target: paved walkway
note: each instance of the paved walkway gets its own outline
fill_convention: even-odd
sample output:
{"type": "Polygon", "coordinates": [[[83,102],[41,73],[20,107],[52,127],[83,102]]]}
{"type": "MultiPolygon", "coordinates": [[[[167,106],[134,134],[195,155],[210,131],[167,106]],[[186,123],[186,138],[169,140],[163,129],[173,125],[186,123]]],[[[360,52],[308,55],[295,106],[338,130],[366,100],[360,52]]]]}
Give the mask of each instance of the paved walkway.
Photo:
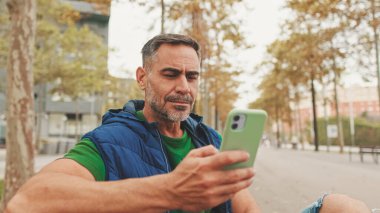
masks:
{"type": "MultiPolygon", "coordinates": [[[[35,159],[35,169],[36,173],[38,171],[44,166],[58,158],[62,157],[62,155],[38,155],[35,159]]],[[[3,179],[5,174],[5,161],[6,153],[5,149],[0,149],[0,179],[3,179]]]]}
{"type": "Polygon", "coordinates": [[[255,167],[256,174],[253,185],[249,190],[253,193],[263,212],[268,213],[289,213],[300,212],[300,210],[316,200],[321,195],[326,192],[343,193],[364,201],[371,208],[380,208],[380,164],[375,164],[370,156],[366,156],[364,163],[361,163],[357,152],[352,157],[352,161],[349,160],[348,154],[339,154],[336,152],[319,152],[269,148],[261,147],[256,160],[255,167]]]}

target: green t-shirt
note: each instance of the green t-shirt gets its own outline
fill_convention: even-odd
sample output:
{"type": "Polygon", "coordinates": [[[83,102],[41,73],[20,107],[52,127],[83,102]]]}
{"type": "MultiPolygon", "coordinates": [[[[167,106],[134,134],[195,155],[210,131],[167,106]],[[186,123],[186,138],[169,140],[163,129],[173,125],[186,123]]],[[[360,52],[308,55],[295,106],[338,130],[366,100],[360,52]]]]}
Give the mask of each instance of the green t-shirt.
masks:
{"type": "MultiPolygon", "coordinates": [[[[95,178],[96,181],[105,181],[105,167],[104,162],[100,155],[100,154],[95,145],[91,140],[87,138],[83,138],[77,145],[66,154],[65,153],[64,158],[70,159],[74,160],[89,170],[95,178]]],[[[168,159],[170,164],[173,169],[177,166],[190,151],[195,148],[190,137],[185,130],[183,136],[179,138],[173,138],[162,135],[161,136],[163,140],[163,144],[168,154],[168,159]]],[[[138,111],[136,114],[137,118],[143,121],[146,121],[142,111],[138,111]]],[[[184,211],[178,210],[172,210],[171,213],[184,213],[184,211]]],[[[202,213],[207,213],[211,211],[207,210],[206,211],[202,211],[202,213]]]]}
{"type": "Polygon", "coordinates": [[[102,158],[101,157],[99,152],[95,145],[91,140],[87,138],[83,138],[80,142],[76,144],[74,148],[72,148],[69,152],[64,155],[64,158],[72,159],[86,168],[87,168],[94,177],[96,181],[104,181],[105,179],[105,166],[102,158]]]}
{"type": "MultiPolygon", "coordinates": [[[[177,166],[190,151],[195,148],[191,140],[191,136],[190,138],[185,130],[184,133],[182,137],[178,138],[172,138],[161,134],[161,136],[163,140],[163,144],[168,154],[168,159],[170,164],[173,169],[177,166]]],[[[137,111],[136,113],[136,117],[142,121],[146,121],[145,117],[144,116],[143,111],[137,111]]]]}

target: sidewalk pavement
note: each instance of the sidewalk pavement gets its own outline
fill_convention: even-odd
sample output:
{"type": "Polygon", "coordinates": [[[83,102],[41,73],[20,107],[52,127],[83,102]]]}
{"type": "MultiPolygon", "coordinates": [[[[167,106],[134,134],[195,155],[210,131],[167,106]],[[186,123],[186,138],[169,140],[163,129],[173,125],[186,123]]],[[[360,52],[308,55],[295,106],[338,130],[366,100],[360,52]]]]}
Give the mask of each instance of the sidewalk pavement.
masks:
{"type": "MultiPolygon", "coordinates": [[[[57,154],[59,155],[37,155],[35,158],[35,172],[37,172],[43,167],[49,163],[63,156],[62,154],[57,154]]],[[[6,149],[0,149],[0,179],[3,179],[5,174],[5,169],[6,153],[6,149]]]]}

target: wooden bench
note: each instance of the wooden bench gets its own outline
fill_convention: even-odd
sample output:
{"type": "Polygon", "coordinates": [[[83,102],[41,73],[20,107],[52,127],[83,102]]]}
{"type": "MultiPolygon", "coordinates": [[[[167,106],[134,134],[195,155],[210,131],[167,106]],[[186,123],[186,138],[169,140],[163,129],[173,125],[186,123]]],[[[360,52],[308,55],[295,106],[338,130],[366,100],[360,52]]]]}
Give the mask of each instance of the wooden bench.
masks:
{"type": "Polygon", "coordinates": [[[380,145],[366,145],[364,146],[359,146],[359,152],[361,160],[362,163],[363,161],[363,155],[366,154],[371,154],[373,158],[375,163],[378,164],[378,155],[380,155],[380,145]]]}

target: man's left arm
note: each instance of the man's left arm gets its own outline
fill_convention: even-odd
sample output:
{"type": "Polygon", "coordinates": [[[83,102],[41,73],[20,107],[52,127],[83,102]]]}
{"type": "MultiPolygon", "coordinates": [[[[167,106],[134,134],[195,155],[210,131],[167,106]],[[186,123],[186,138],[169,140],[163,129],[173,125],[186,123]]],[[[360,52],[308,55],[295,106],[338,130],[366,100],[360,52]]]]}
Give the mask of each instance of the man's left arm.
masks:
{"type": "Polygon", "coordinates": [[[245,189],[240,191],[232,198],[232,206],[233,212],[240,213],[259,213],[261,212],[255,200],[251,194],[248,190],[249,189],[245,189]]]}

